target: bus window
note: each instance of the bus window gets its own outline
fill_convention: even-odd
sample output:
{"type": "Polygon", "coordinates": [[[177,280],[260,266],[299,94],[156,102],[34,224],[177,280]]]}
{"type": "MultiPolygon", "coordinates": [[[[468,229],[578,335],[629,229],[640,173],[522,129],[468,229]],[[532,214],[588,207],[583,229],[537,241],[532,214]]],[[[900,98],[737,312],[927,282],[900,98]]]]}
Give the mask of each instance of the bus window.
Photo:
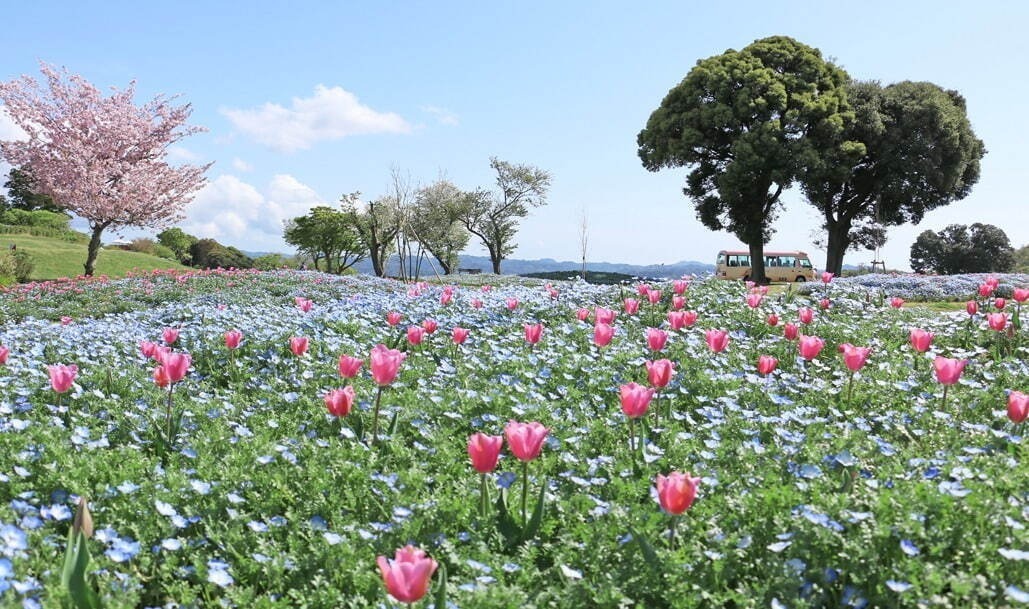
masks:
{"type": "Polygon", "coordinates": [[[812,264],[808,258],[801,258],[800,261],[800,265],[805,268],[812,268],[812,264]]]}
{"type": "Polygon", "coordinates": [[[780,256],[780,262],[779,266],[788,267],[792,267],[796,266],[796,256],[780,256]]]}
{"type": "Polygon", "coordinates": [[[717,258],[716,265],[722,265],[726,264],[726,258],[725,254],[720,253],[717,258]]]}

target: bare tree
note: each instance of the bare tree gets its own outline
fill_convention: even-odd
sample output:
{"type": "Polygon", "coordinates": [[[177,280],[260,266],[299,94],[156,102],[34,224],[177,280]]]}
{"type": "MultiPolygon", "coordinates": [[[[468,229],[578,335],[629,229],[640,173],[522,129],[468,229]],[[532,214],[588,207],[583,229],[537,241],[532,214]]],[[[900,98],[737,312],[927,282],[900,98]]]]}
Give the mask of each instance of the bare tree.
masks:
{"type": "Polygon", "coordinates": [[[581,278],[585,281],[587,271],[586,267],[587,263],[588,237],[588,217],[585,208],[584,208],[581,215],[580,234],[580,245],[582,264],[581,278]]]}

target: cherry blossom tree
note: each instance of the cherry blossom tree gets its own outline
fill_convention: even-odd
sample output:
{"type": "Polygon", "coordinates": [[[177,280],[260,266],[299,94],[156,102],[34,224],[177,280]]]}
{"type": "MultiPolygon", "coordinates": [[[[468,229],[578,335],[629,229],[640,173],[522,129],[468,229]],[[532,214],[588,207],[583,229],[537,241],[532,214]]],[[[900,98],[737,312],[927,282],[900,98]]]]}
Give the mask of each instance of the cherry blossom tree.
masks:
{"type": "Polygon", "coordinates": [[[183,218],[182,210],[206,181],[204,174],[210,165],[169,165],[165,160],[169,146],[190,135],[206,130],[202,127],[185,125],[192,111],[190,104],[173,106],[174,97],[158,96],[141,107],[133,102],[135,82],[106,96],[82,77],[41,64],[41,70],[46,79],[45,87],[29,76],[0,84],[0,100],[16,124],[28,135],[19,141],[0,141],[0,158],[31,173],[40,192],[48,195],[63,208],[86,220],[92,232],[85,264],[85,275],[93,275],[104,229],[128,227],[163,228],[183,218]]]}

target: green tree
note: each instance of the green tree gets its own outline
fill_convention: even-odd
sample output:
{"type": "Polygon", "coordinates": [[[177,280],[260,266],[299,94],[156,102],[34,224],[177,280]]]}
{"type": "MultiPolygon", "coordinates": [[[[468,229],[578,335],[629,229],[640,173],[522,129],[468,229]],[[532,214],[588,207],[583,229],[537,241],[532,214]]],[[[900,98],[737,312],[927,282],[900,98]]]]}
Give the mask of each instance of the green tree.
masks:
{"type": "Polygon", "coordinates": [[[37,191],[38,187],[30,172],[12,166],[4,186],[8,191],[8,199],[4,205],[0,205],[0,209],[6,208],[30,211],[41,210],[53,212],[63,212],[62,206],[57,205],[51,197],[37,191]]]}
{"type": "Polygon", "coordinates": [[[368,256],[372,263],[374,273],[380,277],[385,276],[387,262],[396,245],[396,238],[400,230],[399,216],[393,201],[388,197],[381,197],[368,203],[363,210],[357,211],[357,203],[360,193],[355,192],[344,196],[341,201],[344,211],[350,215],[368,252],[368,256]]]}
{"type": "Polygon", "coordinates": [[[240,250],[234,247],[223,245],[213,239],[200,239],[191,246],[190,251],[192,266],[199,268],[251,268],[254,262],[240,250]]]}
{"type": "Polygon", "coordinates": [[[1003,230],[993,225],[976,223],[970,226],[954,224],[948,226],[938,233],[928,230],[920,234],[911,248],[910,261],[912,269],[919,273],[956,274],[965,273],[1010,272],[1015,264],[1014,251],[1006,234],[1003,230]]]}
{"type": "Polygon", "coordinates": [[[307,215],[292,219],[286,225],[284,235],[285,241],[297,248],[300,253],[310,256],[314,261],[316,269],[320,260],[324,260],[326,273],[340,273],[366,257],[367,253],[350,210],[340,210],[325,206],[319,206],[311,209],[307,215]]]}
{"type": "Polygon", "coordinates": [[[845,251],[855,246],[876,247],[864,239],[873,224],[889,226],[920,222],[927,211],[964,198],[979,179],[980,160],[985,153],[983,142],[977,138],[967,117],[965,101],[961,95],[931,83],[906,81],[883,87],[878,82],[850,82],[847,86],[848,99],[856,118],[848,123],[841,133],[820,133],[828,138],[821,147],[825,152],[803,167],[799,180],[808,201],[822,214],[827,250],[826,271],[841,274],[845,251]]]}
{"type": "Polygon", "coordinates": [[[457,217],[467,231],[479,238],[488,251],[494,273],[499,275],[502,260],[510,255],[517,245],[514,240],[518,230],[520,220],[528,215],[529,210],[546,204],[546,198],[552,179],[549,172],[531,165],[515,164],[492,157],[489,164],[497,174],[496,182],[497,190],[493,192],[482,189],[466,194],[460,205],[456,206],[457,217]]]}
{"type": "Polygon", "coordinates": [[[444,274],[451,274],[458,266],[458,255],[467,245],[470,235],[466,228],[457,220],[465,194],[450,181],[440,178],[434,183],[419,189],[415,195],[415,202],[408,218],[407,228],[413,233],[413,238],[439,262],[444,274]]]}
{"type": "Polygon", "coordinates": [[[269,253],[258,257],[253,260],[253,268],[264,271],[276,270],[284,267],[291,268],[296,268],[295,259],[289,258],[281,254],[275,253],[269,253]]]}
{"type": "Polygon", "coordinates": [[[190,251],[192,246],[198,241],[197,237],[188,234],[178,227],[174,227],[165,230],[157,234],[158,243],[172,250],[180,262],[187,265],[191,263],[191,256],[190,251]]]}
{"type": "Polygon", "coordinates": [[[842,69],[823,59],[819,51],[782,35],[758,40],[739,51],[730,49],[723,54],[700,60],[679,85],[671,89],[638,136],[638,153],[645,168],[651,171],[675,167],[690,167],[684,194],[693,200],[699,220],[710,229],[730,231],[750,247],[752,280],[765,281],[763,248],[773,232],[771,225],[780,209],[782,193],[790,187],[803,167],[833,150],[821,149],[828,143],[835,148],[854,147],[852,143],[839,144],[835,138],[853,116],[847,105],[844,85],[849,78],[842,69]]]}
{"type": "Polygon", "coordinates": [[[1015,267],[1013,271],[1021,273],[1029,273],[1029,245],[1025,245],[1014,252],[1015,267]]]}

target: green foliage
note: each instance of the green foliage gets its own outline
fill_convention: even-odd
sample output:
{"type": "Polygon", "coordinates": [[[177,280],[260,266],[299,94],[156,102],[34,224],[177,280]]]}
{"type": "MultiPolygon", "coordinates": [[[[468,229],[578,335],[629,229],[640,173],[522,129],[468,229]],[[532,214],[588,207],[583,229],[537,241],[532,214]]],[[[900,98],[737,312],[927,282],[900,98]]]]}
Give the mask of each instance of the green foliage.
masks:
{"type": "Polygon", "coordinates": [[[241,251],[235,247],[223,245],[213,239],[200,239],[190,247],[190,255],[193,267],[206,269],[217,268],[233,268],[246,269],[253,267],[253,261],[241,251]]]}
{"type": "Polygon", "coordinates": [[[191,262],[190,253],[190,249],[198,240],[197,238],[184,232],[181,228],[174,227],[158,233],[157,238],[159,243],[173,251],[177,259],[184,264],[188,264],[191,262]]]}
{"type": "Polygon", "coordinates": [[[823,59],[819,51],[783,35],[758,40],[740,51],[732,50],[699,61],[682,82],[669,92],[637,137],[638,153],[648,171],[679,167],[690,167],[684,194],[693,200],[699,219],[710,229],[730,231],[750,247],[755,280],[764,279],[762,250],[773,232],[771,225],[781,207],[780,194],[789,187],[803,169],[828,153],[843,153],[858,145],[835,138],[854,117],[847,104],[844,85],[848,77],[842,69],[823,59]]]}
{"type": "Polygon", "coordinates": [[[932,83],[906,81],[882,87],[879,83],[851,81],[846,88],[848,100],[854,112],[854,120],[847,122],[842,132],[818,134],[828,139],[820,147],[825,151],[805,166],[800,175],[801,186],[810,203],[818,209],[828,235],[826,270],[840,274],[844,252],[854,244],[874,249],[876,240],[869,240],[869,222],[879,222],[888,226],[919,222],[926,212],[964,198],[979,179],[980,159],[986,154],[983,142],[977,138],[967,117],[965,100],[957,91],[946,90],[932,83]]]}
{"type": "Polygon", "coordinates": [[[1025,245],[1014,252],[1013,256],[1014,258],[1014,272],[1025,273],[1029,273],[1029,245],[1025,245]]]}
{"type": "Polygon", "coordinates": [[[175,252],[169,248],[151,239],[143,238],[136,238],[129,244],[124,246],[120,246],[121,249],[138,252],[170,260],[177,260],[177,256],[175,252]]]}
{"type": "Polygon", "coordinates": [[[457,221],[464,194],[455,185],[444,179],[440,179],[416,192],[414,204],[405,229],[411,231],[414,237],[441,265],[444,274],[450,274],[455,271],[458,263],[458,255],[467,245],[470,235],[465,226],[457,221]]]}
{"type": "Polygon", "coordinates": [[[7,207],[14,209],[27,211],[42,210],[53,212],[59,212],[63,209],[54,202],[50,196],[38,193],[35,181],[30,173],[14,166],[10,171],[4,186],[8,191],[7,199],[0,205],[0,209],[7,207]]]}
{"type": "Polygon", "coordinates": [[[368,252],[376,276],[385,276],[386,270],[385,266],[389,256],[395,247],[395,240],[400,230],[399,215],[396,202],[385,196],[368,202],[363,210],[358,211],[357,204],[360,193],[355,192],[342,196],[341,207],[349,216],[368,252]]]}
{"type": "Polygon", "coordinates": [[[365,244],[358,229],[352,210],[348,209],[339,210],[324,206],[319,206],[310,210],[307,215],[294,218],[285,225],[284,240],[298,249],[301,254],[311,257],[316,267],[320,261],[324,262],[325,270],[331,273],[340,273],[365,258],[368,254],[365,244]]]}
{"type": "Polygon", "coordinates": [[[65,214],[44,210],[35,210],[31,211],[14,208],[0,212],[0,224],[23,226],[31,226],[62,231],[70,231],[70,217],[65,214]]]}
{"type": "Polygon", "coordinates": [[[284,268],[296,268],[295,260],[278,253],[270,253],[258,257],[253,260],[253,268],[264,271],[269,271],[284,268]]]}
{"type": "Polygon", "coordinates": [[[976,223],[970,226],[954,224],[948,226],[938,233],[928,230],[920,234],[911,248],[910,264],[915,272],[944,274],[1008,272],[1014,268],[1015,262],[1014,253],[1007,236],[1002,229],[992,225],[976,223]]]}

